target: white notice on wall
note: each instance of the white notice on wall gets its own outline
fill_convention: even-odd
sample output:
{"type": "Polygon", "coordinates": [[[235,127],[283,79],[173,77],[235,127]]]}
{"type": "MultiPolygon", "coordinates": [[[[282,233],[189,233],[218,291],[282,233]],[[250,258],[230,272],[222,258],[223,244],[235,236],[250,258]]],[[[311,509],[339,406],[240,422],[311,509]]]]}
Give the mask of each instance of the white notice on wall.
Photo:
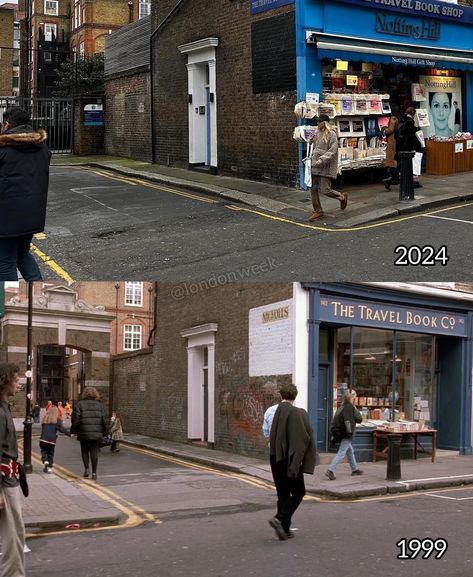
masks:
{"type": "Polygon", "coordinates": [[[291,375],[293,371],[293,303],[291,299],[267,305],[249,310],[249,376],[286,375],[291,375]]]}
{"type": "Polygon", "coordinates": [[[473,149],[473,140],[467,140],[466,143],[466,147],[469,151],[469,149],[473,149]]]}
{"type": "Polygon", "coordinates": [[[463,142],[456,142],[455,145],[455,153],[460,153],[464,151],[464,149],[463,142]]]}

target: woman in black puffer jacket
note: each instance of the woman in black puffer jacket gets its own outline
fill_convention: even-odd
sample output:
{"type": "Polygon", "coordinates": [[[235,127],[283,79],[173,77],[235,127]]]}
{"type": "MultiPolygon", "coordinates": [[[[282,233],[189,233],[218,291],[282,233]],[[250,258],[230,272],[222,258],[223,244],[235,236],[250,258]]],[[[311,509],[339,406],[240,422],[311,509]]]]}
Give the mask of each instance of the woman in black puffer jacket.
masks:
{"type": "Polygon", "coordinates": [[[103,437],[108,434],[108,422],[104,408],[100,401],[98,391],[92,387],[86,387],[83,393],[83,399],[78,402],[72,414],[72,419],[71,434],[76,434],[80,442],[84,467],[84,477],[89,477],[89,454],[92,467],[92,479],[97,480],[97,469],[99,448],[99,444],[103,437]]]}

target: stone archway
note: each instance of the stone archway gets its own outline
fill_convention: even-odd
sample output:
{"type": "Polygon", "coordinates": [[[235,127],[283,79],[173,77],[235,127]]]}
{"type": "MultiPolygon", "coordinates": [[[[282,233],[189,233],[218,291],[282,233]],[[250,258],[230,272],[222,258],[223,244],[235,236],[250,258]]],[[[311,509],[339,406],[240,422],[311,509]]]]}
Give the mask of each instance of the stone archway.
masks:
{"type": "MultiPolygon", "coordinates": [[[[69,389],[73,400],[77,399],[84,386],[93,386],[97,388],[105,405],[109,404],[110,346],[111,324],[114,317],[105,312],[103,307],[95,307],[80,299],[75,291],[68,287],[59,285],[43,289],[42,294],[34,297],[33,304],[33,329],[32,334],[33,360],[32,400],[36,399],[43,383],[38,382],[38,364],[39,354],[50,347],[55,347],[52,352],[64,351],[69,356],[77,356],[77,362],[81,362],[83,371],[75,376],[75,389],[69,389]]],[[[24,375],[26,368],[27,310],[28,303],[17,296],[6,303],[4,316],[0,320],[0,325],[3,337],[0,346],[0,361],[18,363],[21,373],[21,383],[27,382],[24,375]]],[[[24,391],[19,390],[14,400],[13,410],[14,416],[24,416],[26,401],[24,391]]]]}

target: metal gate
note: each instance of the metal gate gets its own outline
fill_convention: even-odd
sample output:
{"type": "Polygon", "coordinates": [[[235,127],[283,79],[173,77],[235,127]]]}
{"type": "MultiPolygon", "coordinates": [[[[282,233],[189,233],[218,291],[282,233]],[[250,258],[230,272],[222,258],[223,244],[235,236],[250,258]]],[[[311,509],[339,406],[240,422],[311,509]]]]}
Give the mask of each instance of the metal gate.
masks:
{"type": "Polygon", "coordinates": [[[72,153],[73,145],[73,99],[63,98],[40,98],[18,97],[0,97],[0,121],[3,122],[3,115],[6,110],[14,107],[19,106],[27,110],[31,115],[31,123],[34,128],[43,128],[48,133],[48,145],[53,153],[72,153]]]}

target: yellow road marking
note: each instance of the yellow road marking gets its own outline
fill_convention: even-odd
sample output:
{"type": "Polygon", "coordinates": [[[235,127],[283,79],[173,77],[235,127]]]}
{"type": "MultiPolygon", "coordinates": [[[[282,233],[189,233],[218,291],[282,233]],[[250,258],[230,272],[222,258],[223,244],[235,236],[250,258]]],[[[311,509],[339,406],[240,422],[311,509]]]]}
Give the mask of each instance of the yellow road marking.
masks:
{"type": "Polygon", "coordinates": [[[48,237],[47,236],[44,232],[40,232],[42,233],[38,233],[34,234],[34,238],[38,240],[43,240],[48,237]]]}
{"type": "Polygon", "coordinates": [[[231,210],[252,213],[272,220],[294,225],[302,228],[324,232],[344,233],[349,232],[356,232],[389,225],[438,214],[444,212],[466,207],[473,205],[473,202],[469,202],[445,208],[430,212],[417,213],[409,216],[396,218],[380,222],[346,228],[333,228],[301,223],[291,219],[274,215],[268,214],[259,210],[249,208],[241,206],[231,205],[225,207],[231,210]]]}
{"type": "Polygon", "coordinates": [[[58,264],[50,257],[43,252],[37,247],[31,243],[31,248],[34,254],[35,254],[47,265],[61,278],[70,284],[74,282],[68,273],[58,264]]]}
{"type": "MultiPolygon", "coordinates": [[[[67,481],[72,481],[76,483],[81,487],[95,494],[105,501],[112,505],[126,516],[125,520],[117,525],[113,525],[98,527],[93,527],[70,530],[71,532],[77,533],[103,531],[116,529],[133,528],[142,524],[146,521],[151,521],[157,524],[162,524],[160,520],[137,505],[128,501],[111,490],[95,483],[84,479],[78,476],[64,467],[55,464],[54,469],[57,476],[67,481]]],[[[27,534],[27,538],[51,536],[54,535],[63,535],[68,531],[64,530],[44,531],[45,532],[27,534]]],[[[36,453],[32,452],[32,461],[42,466],[41,458],[36,453]]],[[[22,448],[23,442],[19,441],[19,448],[22,448]]]]}
{"type": "Polygon", "coordinates": [[[178,195],[187,198],[211,204],[218,204],[219,200],[204,197],[194,194],[175,189],[162,185],[155,184],[138,178],[113,175],[113,176],[106,172],[94,169],[87,169],[90,171],[100,176],[115,180],[126,182],[135,185],[139,185],[178,195]]]}

